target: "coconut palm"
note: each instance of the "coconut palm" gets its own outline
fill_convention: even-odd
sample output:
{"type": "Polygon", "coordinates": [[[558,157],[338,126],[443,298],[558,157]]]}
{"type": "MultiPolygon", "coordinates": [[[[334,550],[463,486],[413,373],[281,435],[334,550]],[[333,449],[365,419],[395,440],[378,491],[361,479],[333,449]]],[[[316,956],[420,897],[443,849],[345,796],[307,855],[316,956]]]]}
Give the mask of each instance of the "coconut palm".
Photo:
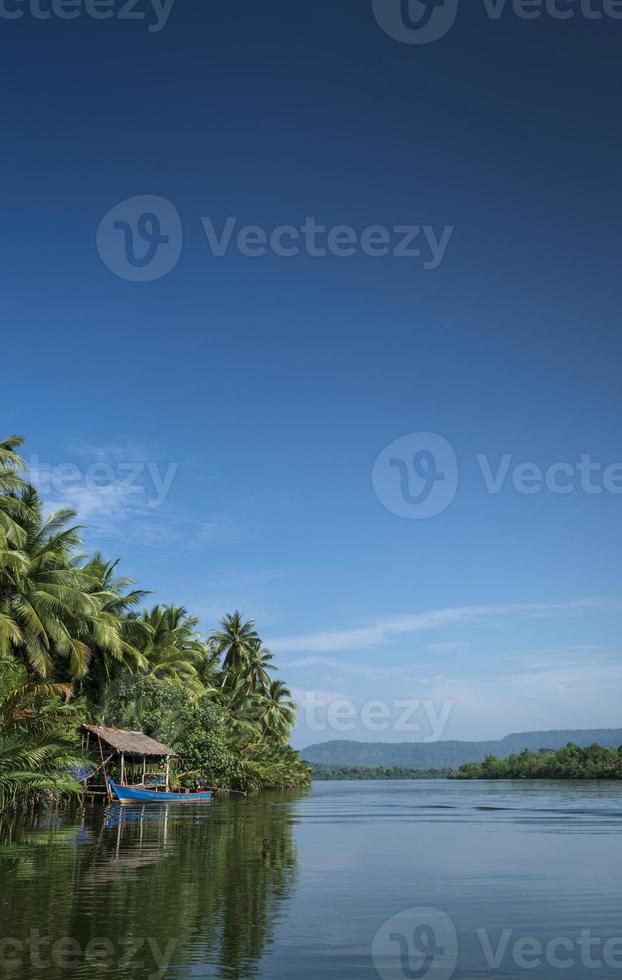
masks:
{"type": "Polygon", "coordinates": [[[134,644],[142,653],[145,659],[145,667],[154,677],[180,684],[185,684],[199,692],[203,687],[198,675],[198,668],[206,654],[206,648],[197,631],[198,621],[195,617],[190,616],[184,607],[156,605],[152,610],[143,610],[142,619],[132,616],[128,617],[129,635],[133,637],[134,644]]]}
{"type": "MultiPolygon", "coordinates": [[[[51,794],[79,792],[79,786],[69,774],[72,766],[81,762],[75,732],[84,715],[105,717],[107,707],[121,709],[137,728],[166,724],[174,735],[178,702],[190,708],[201,697],[223,724],[222,738],[230,782],[248,786],[282,786],[308,783],[309,771],[285,745],[295,717],[295,706],[285,685],[270,678],[272,655],[262,644],[253,622],[237,611],[224,617],[219,628],[206,642],[198,632],[198,620],[181,607],[160,605],[137,612],[147,593],[119,573],[119,566],[97,554],[88,560],[79,554],[79,533],[74,512],[64,507],[48,516],[35,489],[23,479],[24,464],[17,453],[23,439],[15,435],[0,443],[0,806],[37,801],[51,794]],[[145,685],[145,697],[121,697],[133,683],[145,685]]],[[[208,752],[205,761],[208,770],[214,763],[208,752]]]]}
{"type": "Polygon", "coordinates": [[[223,708],[228,720],[228,726],[232,736],[239,745],[251,745],[258,744],[262,737],[262,728],[260,717],[262,700],[260,696],[249,691],[248,681],[240,674],[230,676],[226,688],[220,687],[217,699],[223,708]]]}
{"type": "Polygon", "coordinates": [[[50,794],[78,794],[81,788],[69,771],[83,762],[72,733],[75,726],[74,710],[68,703],[71,692],[69,685],[24,683],[24,668],[16,663],[4,664],[0,682],[0,807],[34,802],[50,794]]]}
{"type": "Polygon", "coordinates": [[[72,743],[52,735],[3,738],[0,742],[0,808],[36,802],[50,795],[79,795],[83,789],[71,774],[70,769],[80,767],[84,761],[72,743]]]}
{"type": "MultiPolygon", "coordinates": [[[[68,525],[76,516],[74,511],[63,508],[44,518],[41,501],[33,487],[26,486],[19,495],[20,510],[17,520],[24,537],[19,549],[8,547],[8,559],[3,562],[0,571],[0,614],[3,618],[6,650],[6,635],[11,632],[14,651],[25,663],[31,675],[47,679],[56,672],[65,671],[70,677],[83,677],[88,667],[90,649],[84,641],[85,634],[95,630],[99,611],[98,602],[89,595],[88,584],[82,570],[73,567],[70,556],[79,543],[78,527],[68,525]]],[[[101,637],[102,645],[114,647],[119,640],[113,629],[101,637]]]]}
{"type": "Polygon", "coordinates": [[[247,667],[254,651],[261,642],[253,620],[245,621],[238,610],[233,613],[225,615],[221,622],[221,629],[211,635],[211,642],[216,653],[223,657],[222,665],[223,673],[223,685],[231,683],[234,677],[247,667]]]}
{"type": "Polygon", "coordinates": [[[19,498],[25,484],[21,474],[25,467],[23,461],[15,450],[23,443],[23,438],[19,436],[11,436],[0,443],[0,549],[9,545],[17,547],[24,543],[25,535],[16,518],[24,511],[19,498]]]}
{"type": "Polygon", "coordinates": [[[111,680],[123,673],[132,673],[148,668],[147,660],[133,642],[137,634],[136,621],[129,621],[129,614],[149,593],[144,590],[133,589],[134,581],[130,578],[117,575],[119,561],[107,561],[97,552],[81,569],[87,582],[89,596],[98,603],[98,616],[89,624],[90,633],[85,639],[91,651],[89,671],[82,688],[91,704],[98,703],[111,680]]]}
{"type": "Polygon", "coordinates": [[[271,663],[273,656],[270,650],[264,647],[259,643],[250,650],[248,662],[244,666],[241,672],[241,676],[246,685],[249,692],[258,693],[263,693],[267,691],[271,680],[268,672],[276,669],[275,665],[271,663]]]}
{"type": "MultiPolygon", "coordinates": [[[[24,542],[26,537],[16,518],[21,509],[18,497],[25,485],[20,474],[25,465],[15,450],[23,441],[20,436],[12,436],[0,443],[0,596],[26,567],[26,557],[18,549],[24,542]]],[[[20,628],[10,610],[0,600],[0,657],[5,659],[11,656],[13,648],[23,641],[23,637],[20,628]]]]}
{"type": "Polygon", "coordinates": [[[288,738],[289,732],[295,721],[296,713],[296,705],[292,698],[291,692],[281,680],[271,681],[265,696],[261,702],[260,719],[265,737],[279,741],[284,741],[288,738]]]}

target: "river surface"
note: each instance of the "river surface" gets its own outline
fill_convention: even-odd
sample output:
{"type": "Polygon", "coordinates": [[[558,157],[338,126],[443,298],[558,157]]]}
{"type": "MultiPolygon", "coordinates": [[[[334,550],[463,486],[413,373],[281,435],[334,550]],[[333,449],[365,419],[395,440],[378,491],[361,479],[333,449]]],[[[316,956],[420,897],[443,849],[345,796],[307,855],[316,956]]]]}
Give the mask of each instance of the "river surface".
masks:
{"type": "Polygon", "coordinates": [[[49,814],[0,824],[0,974],[10,977],[244,978],[257,976],[278,980],[450,980],[526,978],[579,980],[622,977],[622,785],[614,783],[510,783],[413,781],[405,782],[316,782],[310,791],[173,806],[92,806],[68,815],[49,814]]]}

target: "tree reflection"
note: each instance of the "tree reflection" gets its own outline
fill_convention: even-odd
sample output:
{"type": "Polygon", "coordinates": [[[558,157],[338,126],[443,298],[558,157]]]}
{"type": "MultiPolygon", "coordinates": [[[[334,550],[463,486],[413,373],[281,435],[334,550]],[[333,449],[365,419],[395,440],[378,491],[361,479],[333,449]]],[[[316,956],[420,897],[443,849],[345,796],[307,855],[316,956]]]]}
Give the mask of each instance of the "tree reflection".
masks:
{"type": "Polygon", "coordinates": [[[23,944],[23,948],[5,942],[2,965],[11,977],[119,975],[137,977],[204,975],[237,980],[255,975],[295,887],[297,864],[291,824],[298,792],[201,805],[89,808],[68,819],[53,817],[12,818],[0,824],[1,938],[23,944]],[[73,940],[71,948],[58,945],[63,938],[73,940]]]}

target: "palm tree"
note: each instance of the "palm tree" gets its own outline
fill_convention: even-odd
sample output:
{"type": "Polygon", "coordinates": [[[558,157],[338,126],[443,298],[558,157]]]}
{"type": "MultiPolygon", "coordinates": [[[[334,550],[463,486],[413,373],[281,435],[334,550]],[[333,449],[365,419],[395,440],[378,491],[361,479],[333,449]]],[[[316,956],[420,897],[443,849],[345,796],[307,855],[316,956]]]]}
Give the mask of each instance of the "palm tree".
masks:
{"type": "MultiPolygon", "coordinates": [[[[0,595],[10,583],[26,568],[26,558],[18,549],[25,541],[25,533],[16,520],[17,515],[22,512],[18,497],[25,485],[19,473],[25,465],[15,450],[23,441],[21,437],[12,436],[0,443],[0,595]]],[[[6,603],[0,602],[0,657],[5,659],[11,656],[14,647],[21,643],[23,638],[20,628],[6,603]]]]}
{"type": "Polygon", "coordinates": [[[203,641],[203,653],[197,665],[197,674],[206,692],[216,692],[221,687],[220,664],[220,657],[211,640],[203,641]]]}
{"type": "Polygon", "coordinates": [[[219,701],[225,712],[228,723],[228,728],[238,747],[258,744],[262,737],[262,728],[260,719],[261,705],[261,697],[249,691],[248,683],[240,673],[239,675],[230,675],[227,687],[219,689],[219,701]]]}
{"type": "MultiPolygon", "coordinates": [[[[25,663],[31,675],[47,678],[60,671],[71,677],[84,677],[88,666],[91,651],[84,639],[86,634],[96,631],[100,609],[97,600],[89,594],[88,582],[82,570],[74,567],[70,555],[79,543],[78,528],[65,526],[76,517],[75,512],[62,508],[44,519],[41,501],[33,487],[27,485],[17,498],[20,506],[16,519],[24,538],[17,549],[9,545],[0,569],[0,614],[3,618],[6,655],[6,636],[10,635],[15,654],[25,663]]],[[[100,637],[101,645],[112,650],[120,644],[118,635],[110,625],[100,637]]]]}
{"type": "Polygon", "coordinates": [[[289,732],[295,721],[296,713],[296,705],[289,690],[282,681],[272,680],[266,694],[262,700],[260,718],[265,737],[279,741],[287,740],[289,732]]]}
{"type": "Polygon", "coordinates": [[[223,671],[223,686],[231,682],[234,676],[240,673],[248,666],[254,651],[261,642],[255,628],[255,624],[253,620],[244,621],[242,615],[238,610],[233,613],[225,615],[221,622],[221,629],[212,635],[211,640],[215,652],[223,657],[222,667],[223,671]]]}
{"type": "Polygon", "coordinates": [[[241,671],[241,675],[247,686],[247,691],[255,693],[264,693],[269,689],[270,681],[269,671],[277,669],[271,662],[273,658],[271,651],[263,647],[260,643],[251,649],[248,661],[241,671]]]}
{"type": "Polygon", "coordinates": [[[25,535],[17,520],[18,515],[23,514],[23,508],[20,503],[19,496],[25,485],[21,473],[24,468],[24,462],[15,450],[24,442],[23,438],[19,436],[12,436],[0,443],[0,549],[5,548],[10,544],[18,548],[24,541],[25,535]]]}
{"type": "Polygon", "coordinates": [[[237,766],[229,778],[258,786],[281,786],[308,782],[309,771],[285,744],[295,717],[295,705],[285,684],[271,680],[272,655],[262,644],[253,620],[245,620],[239,611],[224,617],[218,630],[206,642],[198,632],[198,620],[180,606],[157,606],[137,612],[147,593],[135,588],[132,580],[119,574],[118,562],[107,561],[99,553],[87,560],[77,552],[80,542],[75,512],[64,507],[47,517],[37,491],[23,479],[24,464],[18,453],[22,437],[12,436],[0,443],[0,806],[41,799],[50,793],[77,793],[80,788],[68,773],[80,760],[75,732],[79,720],[77,704],[101,715],[105,692],[136,683],[139,694],[143,683],[146,696],[129,703],[140,728],[143,716],[168,714],[167,723],[173,729],[178,709],[171,692],[185,704],[205,697],[216,717],[225,718],[226,750],[237,766]],[[76,690],[86,698],[70,703],[76,690]]]}
{"type": "Polygon", "coordinates": [[[81,788],[71,774],[70,769],[83,763],[72,732],[75,725],[74,709],[68,704],[72,689],[67,685],[59,684],[23,683],[24,668],[14,663],[5,665],[5,669],[0,676],[0,807],[34,802],[50,794],[79,794],[81,788]],[[18,676],[8,677],[14,670],[18,676]]]}
{"type": "Polygon", "coordinates": [[[104,656],[121,659],[126,651],[119,630],[119,618],[111,597],[104,592],[108,584],[97,580],[95,563],[87,570],[79,568],[74,553],[79,543],[78,527],[68,525],[76,518],[75,511],[63,508],[45,518],[41,501],[35,489],[23,481],[21,474],[24,465],[16,450],[23,442],[20,436],[12,436],[0,443],[0,656],[5,659],[16,656],[26,665],[31,676],[47,679],[56,675],[57,679],[84,678],[93,650],[104,656]]]}
{"type": "Polygon", "coordinates": [[[134,644],[143,653],[146,668],[154,677],[178,684],[184,684],[199,692],[203,687],[198,675],[198,668],[206,654],[206,648],[197,631],[198,619],[189,615],[184,607],[156,605],[152,610],[143,610],[142,620],[131,614],[128,618],[129,634],[133,636],[134,644]]]}
{"type": "Polygon", "coordinates": [[[82,568],[88,583],[88,594],[97,602],[99,609],[98,617],[91,623],[90,634],[86,640],[91,650],[91,659],[87,678],[82,686],[91,704],[99,702],[108,683],[122,673],[130,673],[147,668],[147,661],[140,651],[131,641],[137,636],[135,621],[130,621],[129,614],[149,593],[144,590],[133,589],[134,581],[130,578],[117,575],[119,561],[107,561],[97,552],[82,568]]]}

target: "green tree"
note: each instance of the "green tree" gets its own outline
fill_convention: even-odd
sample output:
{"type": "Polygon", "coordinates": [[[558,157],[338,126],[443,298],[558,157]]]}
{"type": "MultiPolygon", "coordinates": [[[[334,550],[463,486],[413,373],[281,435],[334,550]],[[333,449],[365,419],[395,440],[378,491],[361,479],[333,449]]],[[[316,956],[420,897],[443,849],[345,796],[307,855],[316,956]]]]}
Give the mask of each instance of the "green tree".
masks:
{"type": "Polygon", "coordinates": [[[265,696],[261,703],[260,716],[260,721],[266,736],[277,741],[287,740],[290,731],[295,721],[296,713],[296,706],[290,691],[282,681],[273,680],[270,684],[265,696]]]}
{"type": "Polygon", "coordinates": [[[133,589],[133,579],[117,575],[119,560],[107,561],[97,552],[81,569],[86,580],[89,595],[97,603],[99,611],[97,616],[89,626],[90,633],[84,638],[90,650],[89,670],[81,686],[90,704],[97,705],[102,699],[105,689],[112,679],[129,671],[146,670],[148,666],[147,660],[132,642],[138,633],[136,627],[129,617],[130,613],[149,593],[145,590],[133,589]],[[118,642],[110,643],[110,636],[118,636],[118,642]]]}
{"type": "Polygon", "coordinates": [[[185,685],[196,692],[201,692],[202,686],[198,671],[202,662],[207,655],[207,648],[197,632],[198,620],[189,615],[185,607],[156,605],[152,610],[144,610],[141,618],[129,615],[129,634],[135,645],[143,654],[147,671],[157,678],[185,685]]]}
{"type": "Polygon", "coordinates": [[[0,573],[0,613],[3,617],[5,638],[9,634],[13,654],[23,661],[31,675],[41,678],[83,678],[87,674],[91,653],[87,640],[96,636],[100,648],[113,656],[122,656],[122,642],[116,625],[102,617],[98,598],[90,594],[89,581],[83,570],[74,566],[71,555],[80,543],[77,526],[68,526],[76,516],[73,511],[63,508],[44,518],[41,500],[33,487],[25,486],[17,498],[21,506],[15,517],[23,535],[18,549],[8,546],[12,562],[4,563],[0,573]]]}
{"type": "Polygon", "coordinates": [[[83,763],[74,733],[76,720],[69,702],[71,687],[61,684],[34,683],[25,681],[23,668],[15,664],[3,664],[0,673],[0,808],[36,803],[52,794],[78,795],[82,788],[72,776],[70,769],[83,763]]]}
{"type": "Polygon", "coordinates": [[[223,658],[222,664],[223,672],[222,683],[225,685],[246,669],[261,641],[256,631],[254,621],[250,620],[245,621],[238,610],[231,614],[227,614],[221,621],[221,629],[212,635],[211,640],[214,652],[223,658]]]}
{"type": "Polygon", "coordinates": [[[191,778],[199,776],[208,781],[209,785],[230,787],[237,782],[237,760],[229,745],[225,717],[220,708],[208,697],[203,697],[198,701],[182,708],[179,717],[179,726],[174,746],[178,755],[182,778],[191,778]]]}
{"type": "Polygon", "coordinates": [[[144,731],[180,749],[180,757],[218,784],[256,788],[306,785],[311,772],[286,743],[295,718],[295,705],[285,684],[269,677],[275,667],[272,655],[263,645],[252,620],[245,620],[239,611],[225,616],[208,641],[199,632],[197,619],[182,606],[164,605],[138,610],[148,593],[119,573],[119,561],[108,561],[98,553],[87,559],[79,553],[80,539],[75,512],[64,507],[48,516],[36,489],[23,480],[24,465],[19,455],[22,438],[13,436],[0,443],[0,712],[0,802],[39,793],[76,791],[76,784],[67,773],[71,759],[78,758],[76,732],[80,722],[87,719],[144,731]]]}
{"type": "Polygon", "coordinates": [[[260,642],[250,649],[247,662],[241,670],[241,676],[249,692],[263,694],[269,690],[270,678],[269,672],[276,669],[272,663],[273,655],[269,650],[261,646],[260,642]]]}

